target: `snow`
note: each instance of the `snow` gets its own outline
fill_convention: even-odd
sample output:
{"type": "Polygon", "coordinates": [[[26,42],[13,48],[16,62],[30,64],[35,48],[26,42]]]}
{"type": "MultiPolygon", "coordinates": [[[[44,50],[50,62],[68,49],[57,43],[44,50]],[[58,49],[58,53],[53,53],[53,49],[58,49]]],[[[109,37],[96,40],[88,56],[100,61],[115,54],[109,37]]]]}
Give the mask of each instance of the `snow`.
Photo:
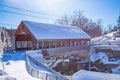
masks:
{"type": "Polygon", "coordinates": [[[92,38],[91,40],[91,44],[101,44],[105,43],[107,38],[103,36],[99,36],[101,37],[92,38]]]}
{"type": "MultiPolygon", "coordinates": [[[[32,51],[28,51],[25,53],[27,53],[26,57],[27,55],[27,61],[31,67],[35,69],[36,70],[47,73],[51,73],[49,74],[53,73],[49,70],[49,68],[44,67],[43,63],[42,65],[43,61],[43,56],[42,54],[34,53],[31,54],[30,52],[34,52],[34,51],[30,50],[32,51]],[[39,60],[37,60],[41,63],[40,64],[39,66],[34,63],[33,61],[28,58],[28,55],[36,60],[36,57],[39,57],[39,60]],[[40,59],[41,57],[42,59],[40,59]],[[40,67],[40,65],[41,65],[41,66],[40,67]]],[[[39,52],[40,51],[36,51],[35,52],[39,52]]],[[[37,62],[37,64],[38,64],[38,63],[37,62]]]]}
{"type": "Polygon", "coordinates": [[[0,75],[2,72],[1,73],[2,66],[2,62],[0,62],[0,75]]]}
{"type": "Polygon", "coordinates": [[[90,56],[91,61],[93,61],[93,62],[99,59],[102,59],[100,60],[104,63],[108,63],[109,57],[103,52],[99,52],[97,53],[96,53],[90,56]]]}
{"type": "Polygon", "coordinates": [[[30,50],[25,52],[27,53],[25,54],[29,54],[29,56],[34,57],[34,58],[42,63],[43,63],[43,55],[41,51],[42,50],[30,50]]]}
{"type": "MultiPolygon", "coordinates": [[[[28,55],[33,57],[31,58],[35,58],[36,61],[36,57],[37,59],[38,60],[37,56],[38,57],[39,57],[43,59],[43,55],[39,53],[42,51],[38,50],[31,50],[29,51],[25,51],[27,52],[22,51],[18,52],[20,51],[16,52],[17,51],[13,52],[5,52],[3,56],[4,56],[3,58],[5,66],[5,73],[8,73],[4,76],[8,77],[6,76],[13,78],[17,80],[40,80],[43,78],[39,78],[39,79],[32,76],[36,76],[36,74],[34,75],[30,75],[31,73],[29,74],[27,71],[25,60],[27,60],[31,67],[33,69],[37,71],[40,71],[41,74],[43,73],[44,74],[50,74],[49,77],[55,77],[55,79],[57,75],[57,77],[61,77],[63,76],[53,70],[45,66],[42,63],[43,60],[40,60],[39,59],[40,62],[39,66],[35,64],[32,60],[28,60],[28,58],[25,59],[25,53],[30,54],[28,55]],[[10,58],[6,58],[8,57],[10,57],[10,58]],[[6,56],[7,54],[7,57],[6,56]]],[[[2,64],[0,62],[0,69],[2,69],[2,65],[1,67],[2,64]]],[[[46,77],[42,75],[40,76],[44,78],[46,78],[46,77]]],[[[26,57],[28,57],[27,54],[26,57]]],[[[34,74],[34,72],[32,73],[34,74]]]]}
{"type": "Polygon", "coordinates": [[[60,59],[56,61],[52,67],[55,68],[59,63],[63,61],[63,59],[60,59]]]}
{"type": "Polygon", "coordinates": [[[120,76],[120,65],[117,67],[112,69],[112,73],[115,74],[119,74],[120,76]]]}
{"type": "Polygon", "coordinates": [[[9,76],[10,76],[17,79],[18,80],[41,80],[36,78],[35,78],[28,74],[28,71],[27,73],[26,68],[25,61],[19,60],[21,61],[9,61],[10,63],[10,65],[5,65],[5,70],[9,76]]]}
{"type": "Polygon", "coordinates": [[[90,36],[80,29],[78,27],[74,26],[67,26],[59,25],[49,24],[43,23],[39,23],[28,21],[23,21],[23,22],[26,26],[37,39],[79,39],[83,38],[88,39],[90,38],[90,36]]]}
{"type": "Polygon", "coordinates": [[[101,62],[105,64],[119,64],[120,62],[120,60],[114,61],[109,61],[109,57],[108,57],[107,53],[101,52],[97,52],[99,53],[95,53],[90,56],[90,60],[93,62],[100,59],[101,62]]]}
{"type": "Polygon", "coordinates": [[[113,37],[113,35],[115,32],[116,31],[103,35],[109,37],[113,37]]]}
{"type": "Polygon", "coordinates": [[[89,71],[81,70],[73,74],[72,79],[73,80],[120,80],[120,75],[113,74],[103,73],[99,72],[95,72],[89,71]]]}
{"type": "Polygon", "coordinates": [[[97,42],[103,39],[103,37],[101,35],[100,37],[96,37],[91,39],[92,42],[97,42]]]}
{"type": "Polygon", "coordinates": [[[38,66],[35,64],[30,60],[29,61],[30,64],[34,69],[39,70],[42,72],[43,72],[51,74],[50,70],[47,69],[43,67],[39,66],[38,66]]]}
{"type": "Polygon", "coordinates": [[[112,41],[114,38],[113,34],[116,32],[112,32],[107,34],[106,34],[99,37],[96,37],[91,39],[91,43],[96,44],[107,44],[109,42],[110,44],[111,41],[114,42],[112,41]]]}
{"type": "Polygon", "coordinates": [[[37,53],[41,53],[41,50],[27,50],[26,53],[34,53],[32,54],[37,53]]]}
{"type": "MultiPolygon", "coordinates": [[[[25,61],[25,52],[23,51],[17,51],[19,52],[13,51],[15,52],[4,52],[3,59],[5,66],[5,72],[8,74],[5,76],[11,76],[9,77],[16,78],[18,80],[41,80],[36,78],[35,78],[30,75],[29,74],[27,71],[25,61]]],[[[41,51],[37,51],[33,50],[34,51],[25,51],[28,52],[34,53],[32,54],[35,56],[34,52],[39,52],[41,51]]],[[[1,67],[2,64],[0,62],[0,69],[2,69],[2,65],[1,67]]]]}
{"type": "MultiPolygon", "coordinates": [[[[52,75],[48,77],[55,77],[58,76],[58,77],[62,77],[62,75],[60,75],[58,72],[54,71],[54,70],[44,65],[44,64],[42,63],[43,61],[40,60],[41,57],[43,58],[44,57],[37,53],[32,53],[33,54],[27,52],[27,54],[26,54],[26,60],[27,60],[27,62],[29,65],[34,71],[37,71],[37,72],[39,71],[41,74],[45,74],[48,73],[49,75],[52,75]],[[39,59],[37,57],[40,57],[39,59]],[[37,56],[38,55],[38,56],[37,56]],[[40,55],[40,56],[39,55],[40,55]],[[36,59],[37,58],[37,59],[36,59]]],[[[36,76],[36,75],[33,75],[33,76],[36,76]]],[[[32,74],[30,73],[30,74],[32,74]]],[[[42,77],[43,78],[43,76],[42,77]]],[[[34,51],[33,51],[34,52],[34,51]]],[[[40,52],[41,52],[41,51],[40,52]]],[[[45,77],[44,78],[45,78],[45,77]]]]}

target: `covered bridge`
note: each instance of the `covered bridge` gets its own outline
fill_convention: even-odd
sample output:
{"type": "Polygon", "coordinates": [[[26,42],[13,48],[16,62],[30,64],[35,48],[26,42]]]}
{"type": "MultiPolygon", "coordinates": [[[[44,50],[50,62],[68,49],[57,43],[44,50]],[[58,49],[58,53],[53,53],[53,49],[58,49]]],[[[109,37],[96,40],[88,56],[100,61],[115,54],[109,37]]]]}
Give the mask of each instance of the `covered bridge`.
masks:
{"type": "Polygon", "coordinates": [[[22,21],[18,27],[14,34],[15,38],[15,49],[45,49],[58,48],[63,47],[78,46],[85,45],[89,44],[90,40],[91,37],[83,31],[77,27],[75,26],[70,26],[56,25],[52,24],[40,23],[28,21],[22,21]]]}

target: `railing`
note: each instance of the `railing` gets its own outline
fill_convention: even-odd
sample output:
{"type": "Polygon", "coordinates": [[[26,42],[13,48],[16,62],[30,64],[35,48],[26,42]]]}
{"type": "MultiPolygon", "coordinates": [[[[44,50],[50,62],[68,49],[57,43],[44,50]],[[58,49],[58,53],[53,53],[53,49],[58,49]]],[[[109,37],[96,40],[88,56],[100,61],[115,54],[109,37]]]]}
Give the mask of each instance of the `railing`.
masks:
{"type": "Polygon", "coordinates": [[[48,56],[59,55],[57,54],[61,55],[59,54],[65,54],[69,52],[80,50],[82,51],[83,50],[89,50],[89,45],[81,45],[77,46],[69,46],[65,47],[53,48],[46,49],[42,49],[42,53],[44,56],[48,56]]]}
{"type": "MultiPolygon", "coordinates": [[[[26,54],[26,66],[28,73],[34,77],[44,80],[68,80],[66,78],[56,72],[57,73],[51,73],[53,72],[49,73],[51,72],[46,72],[42,70],[37,69],[35,68],[31,65],[29,60],[32,60],[33,62],[34,63],[37,65],[41,66],[40,65],[43,67],[46,65],[43,65],[39,62],[34,60],[34,58],[33,60],[31,56],[30,58],[30,56],[26,54]],[[38,63],[36,64],[35,62],[36,62],[38,63]]],[[[47,68],[46,66],[45,68],[47,68]]],[[[51,71],[51,70],[50,69],[50,71],[51,71]]]]}

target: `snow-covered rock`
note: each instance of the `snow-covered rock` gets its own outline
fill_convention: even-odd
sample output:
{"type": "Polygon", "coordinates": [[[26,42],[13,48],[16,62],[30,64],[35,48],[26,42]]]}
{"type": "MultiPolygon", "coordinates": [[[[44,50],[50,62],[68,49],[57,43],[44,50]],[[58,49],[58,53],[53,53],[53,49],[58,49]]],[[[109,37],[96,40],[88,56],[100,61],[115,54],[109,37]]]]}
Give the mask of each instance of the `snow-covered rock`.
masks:
{"type": "Polygon", "coordinates": [[[93,62],[100,59],[100,61],[104,62],[102,63],[107,63],[109,59],[109,57],[103,52],[99,52],[94,54],[93,53],[90,57],[90,60],[93,62]]]}

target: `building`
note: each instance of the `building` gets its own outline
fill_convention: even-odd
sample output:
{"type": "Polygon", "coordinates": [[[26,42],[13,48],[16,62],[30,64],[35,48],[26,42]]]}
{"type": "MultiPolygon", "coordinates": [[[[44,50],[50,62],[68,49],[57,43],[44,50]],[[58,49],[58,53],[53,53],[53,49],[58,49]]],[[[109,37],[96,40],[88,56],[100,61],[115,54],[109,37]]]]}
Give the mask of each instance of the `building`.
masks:
{"type": "Polygon", "coordinates": [[[75,26],[68,26],[58,25],[42,23],[38,23],[29,21],[22,21],[18,27],[14,34],[15,38],[15,49],[49,49],[58,48],[74,46],[78,46],[85,45],[89,44],[90,40],[91,37],[83,31],[77,27],[75,26]]]}

